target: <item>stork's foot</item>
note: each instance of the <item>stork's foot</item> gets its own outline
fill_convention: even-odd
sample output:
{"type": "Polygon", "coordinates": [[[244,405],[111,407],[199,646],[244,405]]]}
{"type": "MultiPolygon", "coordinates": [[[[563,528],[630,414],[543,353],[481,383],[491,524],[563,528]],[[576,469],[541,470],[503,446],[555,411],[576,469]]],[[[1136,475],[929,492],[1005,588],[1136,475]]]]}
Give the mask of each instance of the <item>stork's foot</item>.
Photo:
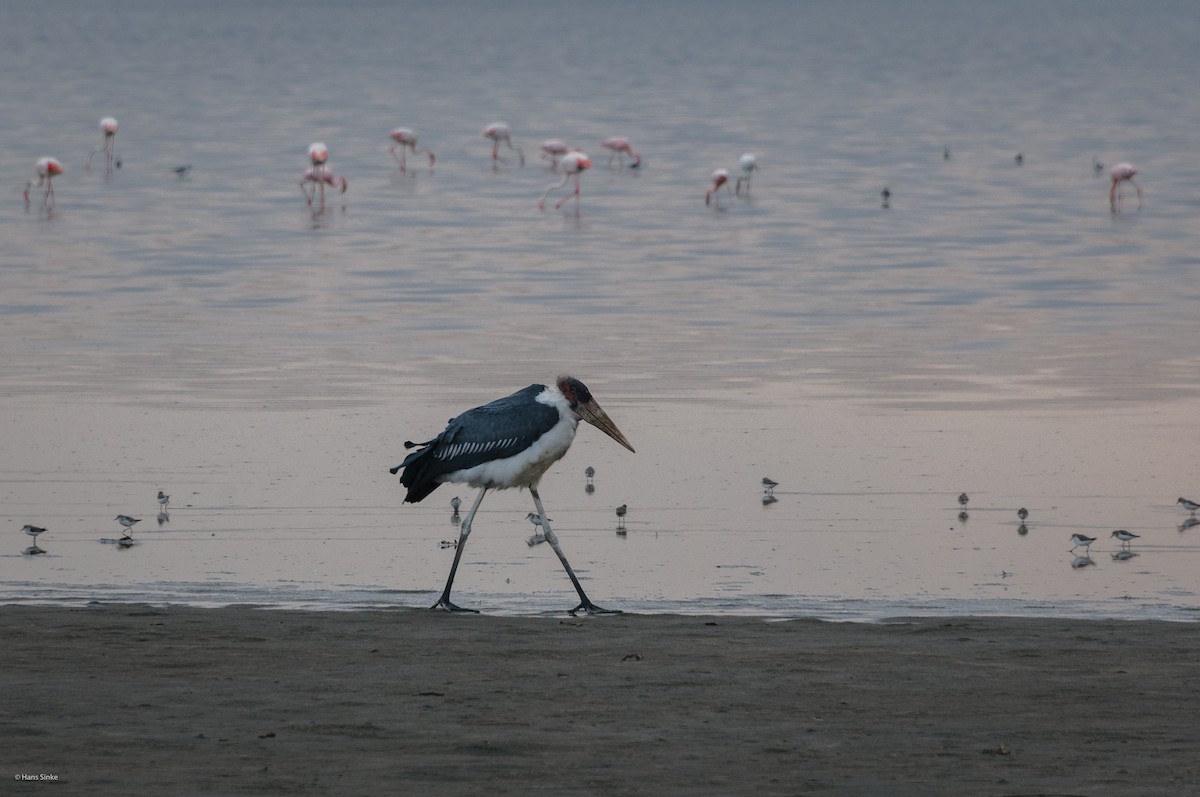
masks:
{"type": "Polygon", "coordinates": [[[479,613],[477,610],[461,607],[451,602],[447,596],[443,596],[436,604],[431,607],[431,610],[442,610],[450,612],[479,613]]]}
{"type": "Polygon", "coordinates": [[[585,600],[580,605],[569,611],[570,616],[577,616],[577,612],[584,611],[587,615],[610,614],[619,614],[624,613],[620,610],[612,610],[599,607],[589,601],[585,600]]]}

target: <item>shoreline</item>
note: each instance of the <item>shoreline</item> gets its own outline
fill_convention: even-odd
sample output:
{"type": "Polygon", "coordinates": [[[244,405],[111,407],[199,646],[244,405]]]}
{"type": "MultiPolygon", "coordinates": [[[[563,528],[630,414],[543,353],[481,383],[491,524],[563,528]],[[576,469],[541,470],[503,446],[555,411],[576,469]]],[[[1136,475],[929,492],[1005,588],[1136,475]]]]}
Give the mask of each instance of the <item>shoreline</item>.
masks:
{"type": "Polygon", "coordinates": [[[82,793],[351,794],[667,794],[1019,794],[1144,795],[1185,792],[1200,787],[1200,763],[1194,755],[1194,718],[1200,708],[1200,637],[1187,623],[987,617],[906,618],[874,623],[678,615],[626,615],[586,618],[459,616],[425,610],[305,611],[108,604],[78,609],[0,606],[7,665],[0,673],[10,706],[2,725],[11,780],[25,774],[55,775],[57,787],[82,793]]]}

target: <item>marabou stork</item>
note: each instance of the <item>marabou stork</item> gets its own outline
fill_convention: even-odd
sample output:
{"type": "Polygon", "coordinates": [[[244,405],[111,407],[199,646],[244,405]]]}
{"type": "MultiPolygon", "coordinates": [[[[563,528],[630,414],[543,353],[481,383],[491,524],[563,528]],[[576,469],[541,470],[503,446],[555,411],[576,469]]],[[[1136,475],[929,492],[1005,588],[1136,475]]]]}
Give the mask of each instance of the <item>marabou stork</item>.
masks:
{"type": "Polygon", "coordinates": [[[533,384],[513,394],[465,412],[450,420],[443,433],[423,443],[405,442],[405,449],[418,448],[390,472],[400,474],[400,484],[408,489],[404,502],[417,503],[445,482],[462,483],[481,488],[461,527],[455,556],[444,590],[433,608],[451,611],[475,611],[457,606],[451,600],[451,587],[477,511],[488,489],[528,488],[542,522],[543,533],[558,557],[577,592],[581,603],[569,612],[614,613],[596,606],[587,596],[563,552],[546,516],[537,488],[541,477],[570,447],[581,419],[595,426],[633,453],[634,449],[582,382],[571,376],[560,376],[554,385],[533,384]]]}

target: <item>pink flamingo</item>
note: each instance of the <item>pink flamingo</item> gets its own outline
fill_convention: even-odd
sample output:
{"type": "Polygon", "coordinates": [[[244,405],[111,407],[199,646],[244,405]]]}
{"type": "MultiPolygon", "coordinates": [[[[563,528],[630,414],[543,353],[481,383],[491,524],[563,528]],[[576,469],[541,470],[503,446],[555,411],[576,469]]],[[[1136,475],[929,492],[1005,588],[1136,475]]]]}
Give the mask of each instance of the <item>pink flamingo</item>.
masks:
{"type": "Polygon", "coordinates": [[[711,204],[715,194],[716,200],[716,206],[720,207],[719,199],[720,195],[720,190],[723,186],[727,192],[730,190],[728,183],[728,172],[724,169],[718,169],[713,172],[711,177],[713,184],[706,194],[706,205],[711,204]]]}
{"type": "Polygon", "coordinates": [[[511,131],[508,125],[502,122],[494,122],[483,129],[482,136],[493,140],[493,160],[502,163],[507,163],[504,159],[500,158],[498,152],[500,142],[504,141],[509,149],[517,152],[521,167],[526,161],[520,148],[514,146],[511,140],[511,131]]]}
{"type": "Polygon", "coordinates": [[[308,153],[313,166],[301,175],[300,188],[305,195],[308,206],[312,206],[319,190],[320,193],[319,207],[325,207],[325,185],[340,188],[340,193],[345,193],[349,184],[345,177],[335,176],[326,163],[329,155],[327,146],[321,142],[316,142],[310,145],[308,153]],[[306,186],[310,182],[314,184],[311,195],[306,186]]]}
{"type": "Polygon", "coordinates": [[[427,153],[429,160],[429,169],[433,168],[435,161],[435,155],[431,149],[424,147],[417,148],[417,135],[412,129],[404,127],[396,127],[388,134],[396,143],[389,150],[398,164],[401,171],[406,171],[405,150],[410,150],[414,156],[420,153],[427,153]],[[400,155],[396,155],[397,148],[401,150],[400,155]]]}
{"type": "Polygon", "coordinates": [[[35,186],[40,187],[45,183],[45,188],[42,201],[42,208],[53,207],[55,198],[52,183],[52,178],[65,172],[65,168],[60,161],[52,157],[42,157],[36,162],[35,171],[37,178],[36,184],[32,179],[27,182],[24,192],[24,199],[27,206],[30,200],[30,189],[35,186]]]}
{"type": "MultiPolygon", "coordinates": [[[[563,187],[573,176],[575,182],[573,195],[576,199],[576,213],[579,213],[580,193],[580,176],[582,172],[591,167],[591,161],[583,151],[575,150],[566,154],[560,163],[563,174],[562,182],[547,187],[538,205],[539,209],[544,211],[545,201],[550,193],[563,187]]],[[[569,194],[561,198],[554,208],[558,209],[569,199],[572,194],[569,194]]]]}
{"type": "Polygon", "coordinates": [[[84,169],[90,171],[92,158],[98,152],[104,151],[106,161],[106,174],[110,176],[113,172],[113,167],[115,144],[115,136],[119,128],[118,121],[113,117],[109,116],[101,119],[99,124],[103,137],[101,147],[90,152],[84,169]]]}
{"type": "Polygon", "coordinates": [[[641,164],[641,157],[633,148],[629,138],[622,136],[618,136],[608,138],[601,142],[601,146],[606,149],[611,150],[612,154],[610,156],[607,167],[611,168],[614,157],[620,157],[619,165],[624,166],[624,156],[627,154],[634,159],[630,166],[632,168],[638,168],[641,164]]]}
{"type": "Polygon", "coordinates": [[[569,149],[566,143],[557,139],[547,139],[540,144],[541,157],[550,161],[551,169],[556,170],[558,166],[558,159],[567,153],[569,149]]]}
{"type": "Polygon", "coordinates": [[[1139,200],[1139,211],[1143,206],[1144,202],[1142,189],[1133,178],[1140,170],[1134,165],[1127,162],[1122,162],[1114,165],[1110,171],[1111,182],[1110,195],[1110,205],[1112,212],[1116,212],[1120,203],[1120,184],[1126,181],[1135,187],[1139,200]]]}

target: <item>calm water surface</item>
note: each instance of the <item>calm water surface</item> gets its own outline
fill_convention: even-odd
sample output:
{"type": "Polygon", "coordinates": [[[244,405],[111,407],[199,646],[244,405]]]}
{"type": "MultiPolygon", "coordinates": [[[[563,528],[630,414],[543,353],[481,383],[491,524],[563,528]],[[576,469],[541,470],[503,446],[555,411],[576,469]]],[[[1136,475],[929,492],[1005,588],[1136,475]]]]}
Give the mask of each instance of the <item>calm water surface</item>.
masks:
{"type": "MultiPolygon", "coordinates": [[[[1002,613],[1194,619],[1200,607],[1200,536],[1175,498],[1200,496],[1194,444],[1200,408],[1197,302],[1200,297],[1200,52],[1200,16],[1190,3],[755,2],[342,4],[15,3],[0,34],[8,145],[0,154],[10,201],[0,204],[0,508],[10,541],[0,557],[0,600],[74,603],[101,600],[334,607],[430,605],[452,561],[449,498],[473,491],[450,485],[412,506],[386,470],[459,411],[568,371],[584,379],[638,450],[633,456],[588,427],[540,490],[566,551],[596,602],[630,610],[867,618],[919,613],[1002,613]],[[537,200],[557,179],[536,151],[551,136],[589,151],[580,210],[537,212],[537,200]],[[297,187],[309,143],[320,139],[350,188],[314,213],[297,187]],[[1109,214],[1107,181],[1092,161],[1138,163],[1147,205],[1109,214]],[[23,206],[19,192],[40,155],[64,161],[53,212],[23,206]],[[751,195],[703,204],[713,169],[736,170],[743,151],[759,157],[751,195]],[[387,131],[410,125],[437,154],[436,168],[395,169],[387,131]],[[482,127],[507,120],[527,163],[493,166],[482,127]],[[119,170],[83,169],[107,114],[117,116],[119,170]],[[646,159],[643,170],[608,169],[600,138],[627,134],[646,159]],[[119,536],[116,513],[142,516],[131,550],[100,542],[119,536]],[[25,522],[48,527],[38,556],[23,555],[25,522]],[[1100,538],[1084,563],[1067,550],[1073,531],[1100,538]],[[780,481],[774,505],[761,504],[762,476],[780,481]],[[617,536],[614,506],[629,504],[628,536],[617,536]],[[1120,559],[1117,527],[1143,535],[1120,559]],[[170,517],[156,523],[158,489],[171,493],[170,517]],[[584,492],[585,466],[597,468],[595,493],[584,492]],[[971,495],[965,523],[955,498],[971,495]]],[[[570,586],[547,546],[527,547],[529,496],[513,491],[488,495],[458,573],[456,600],[497,613],[542,613],[574,606],[570,586]]]]}

